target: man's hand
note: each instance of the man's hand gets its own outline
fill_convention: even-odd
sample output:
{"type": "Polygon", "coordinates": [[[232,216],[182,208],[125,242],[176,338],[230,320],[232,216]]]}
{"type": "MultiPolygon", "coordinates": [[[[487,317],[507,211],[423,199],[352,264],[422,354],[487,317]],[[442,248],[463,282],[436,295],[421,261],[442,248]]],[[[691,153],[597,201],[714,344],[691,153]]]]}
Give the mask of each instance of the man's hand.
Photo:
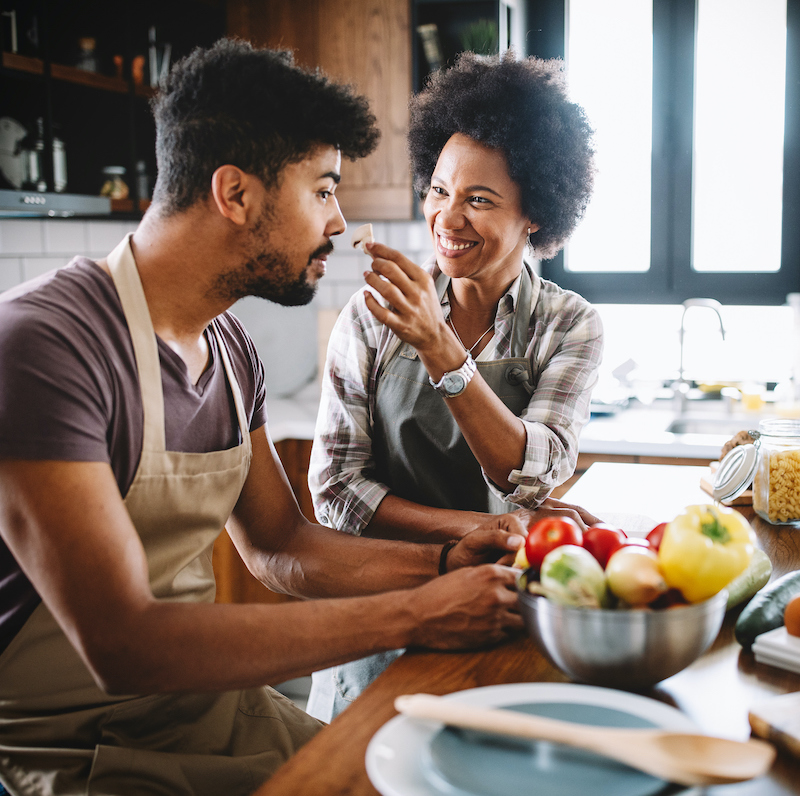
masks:
{"type": "Polygon", "coordinates": [[[466,567],[436,579],[423,586],[408,592],[418,623],[412,634],[409,646],[422,646],[438,649],[455,649],[476,648],[501,642],[523,627],[523,621],[519,613],[515,583],[518,572],[508,567],[488,564],[475,567],[466,567]]]}
{"type": "Polygon", "coordinates": [[[510,566],[514,559],[517,550],[524,545],[527,531],[523,520],[516,512],[502,515],[490,515],[480,527],[463,536],[456,546],[451,549],[447,555],[446,570],[450,572],[463,567],[472,567],[486,563],[497,563],[510,566]]]}

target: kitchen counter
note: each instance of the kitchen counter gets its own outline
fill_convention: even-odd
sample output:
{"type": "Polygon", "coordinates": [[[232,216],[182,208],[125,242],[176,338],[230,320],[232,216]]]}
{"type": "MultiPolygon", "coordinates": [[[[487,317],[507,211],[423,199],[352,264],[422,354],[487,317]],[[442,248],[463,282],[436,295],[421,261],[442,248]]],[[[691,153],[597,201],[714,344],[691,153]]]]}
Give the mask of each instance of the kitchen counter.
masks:
{"type": "MultiPolygon", "coordinates": [[[[608,416],[593,418],[584,428],[580,442],[580,452],[585,454],[646,456],[670,458],[718,459],[722,445],[737,431],[757,427],[761,413],[730,412],[720,401],[705,401],[689,407],[682,415],[670,402],[666,401],[661,405],[645,406],[637,405],[608,416]],[[686,433],[669,431],[682,420],[691,431],[686,433]]],[[[275,443],[285,439],[313,439],[320,394],[320,383],[314,380],[290,397],[267,397],[270,435],[275,443]]]]}
{"type": "MultiPolygon", "coordinates": [[[[497,647],[473,652],[408,651],[395,662],[347,709],[319,733],[258,790],[256,796],[328,796],[333,793],[346,793],[352,796],[378,796],[364,768],[367,745],[377,730],[397,714],[393,705],[396,695],[411,693],[443,694],[494,684],[536,682],[567,682],[567,677],[548,662],[528,636],[522,636],[497,647]]],[[[744,741],[749,735],[747,712],[752,705],[780,694],[800,690],[800,675],[756,662],[752,652],[745,652],[734,639],[734,624],[740,610],[731,609],[713,646],[688,668],[647,691],[645,695],[677,707],[706,732],[744,741]]],[[[707,499],[698,486],[700,468],[638,464],[594,464],[568,494],[568,499],[588,502],[620,512],[643,511],[654,517],[667,516],[676,508],[707,499]]],[[[767,776],[734,785],[710,787],[703,791],[711,796],[783,796],[800,793],[800,760],[781,752],[767,776]]],[[[745,507],[762,547],[773,563],[773,580],[800,567],[800,533],[767,524],[745,507]]]]}
{"type": "Polygon", "coordinates": [[[306,385],[293,395],[288,397],[271,397],[268,387],[267,395],[268,428],[273,442],[278,442],[289,439],[309,440],[313,439],[320,397],[320,383],[315,380],[306,385]]]}

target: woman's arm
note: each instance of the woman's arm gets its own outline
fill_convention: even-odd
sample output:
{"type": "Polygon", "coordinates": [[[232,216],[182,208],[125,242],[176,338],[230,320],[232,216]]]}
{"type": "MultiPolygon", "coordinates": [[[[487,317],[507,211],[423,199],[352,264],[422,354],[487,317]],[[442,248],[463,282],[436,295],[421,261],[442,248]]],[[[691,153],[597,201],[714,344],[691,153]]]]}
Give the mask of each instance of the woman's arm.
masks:
{"type": "MultiPolygon", "coordinates": [[[[596,381],[602,350],[602,327],[596,311],[577,295],[563,290],[544,282],[536,305],[536,335],[528,352],[534,366],[535,390],[526,411],[519,418],[505,406],[477,372],[462,394],[454,398],[443,398],[484,471],[487,482],[501,497],[526,506],[535,506],[573,473],[577,457],[578,434],[589,417],[589,398],[596,381]]],[[[430,275],[397,252],[379,244],[370,245],[374,273],[366,275],[368,284],[379,291],[389,306],[383,306],[369,295],[365,299],[368,309],[402,339],[414,346],[433,381],[464,362],[465,352],[441,317],[438,300],[430,275]]]]}

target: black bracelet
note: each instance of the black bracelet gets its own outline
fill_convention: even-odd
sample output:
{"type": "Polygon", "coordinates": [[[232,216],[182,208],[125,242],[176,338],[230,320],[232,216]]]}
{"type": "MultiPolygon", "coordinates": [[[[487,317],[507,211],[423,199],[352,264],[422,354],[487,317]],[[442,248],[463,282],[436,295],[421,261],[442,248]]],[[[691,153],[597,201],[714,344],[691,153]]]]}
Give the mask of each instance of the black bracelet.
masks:
{"type": "Polygon", "coordinates": [[[440,556],[439,563],[439,575],[443,575],[447,573],[447,557],[450,550],[457,545],[459,540],[450,540],[443,545],[440,556]]]}

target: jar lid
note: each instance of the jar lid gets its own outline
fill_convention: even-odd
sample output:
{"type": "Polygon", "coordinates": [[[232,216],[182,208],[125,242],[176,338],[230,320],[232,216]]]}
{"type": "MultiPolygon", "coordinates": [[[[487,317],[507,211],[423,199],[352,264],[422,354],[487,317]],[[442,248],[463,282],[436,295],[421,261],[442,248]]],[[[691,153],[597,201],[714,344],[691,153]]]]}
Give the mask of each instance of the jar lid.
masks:
{"type": "Polygon", "coordinates": [[[758,458],[757,450],[755,444],[746,444],[734,447],[721,461],[715,476],[712,493],[715,500],[720,502],[732,500],[741,495],[751,484],[757,468],[758,458]]]}

